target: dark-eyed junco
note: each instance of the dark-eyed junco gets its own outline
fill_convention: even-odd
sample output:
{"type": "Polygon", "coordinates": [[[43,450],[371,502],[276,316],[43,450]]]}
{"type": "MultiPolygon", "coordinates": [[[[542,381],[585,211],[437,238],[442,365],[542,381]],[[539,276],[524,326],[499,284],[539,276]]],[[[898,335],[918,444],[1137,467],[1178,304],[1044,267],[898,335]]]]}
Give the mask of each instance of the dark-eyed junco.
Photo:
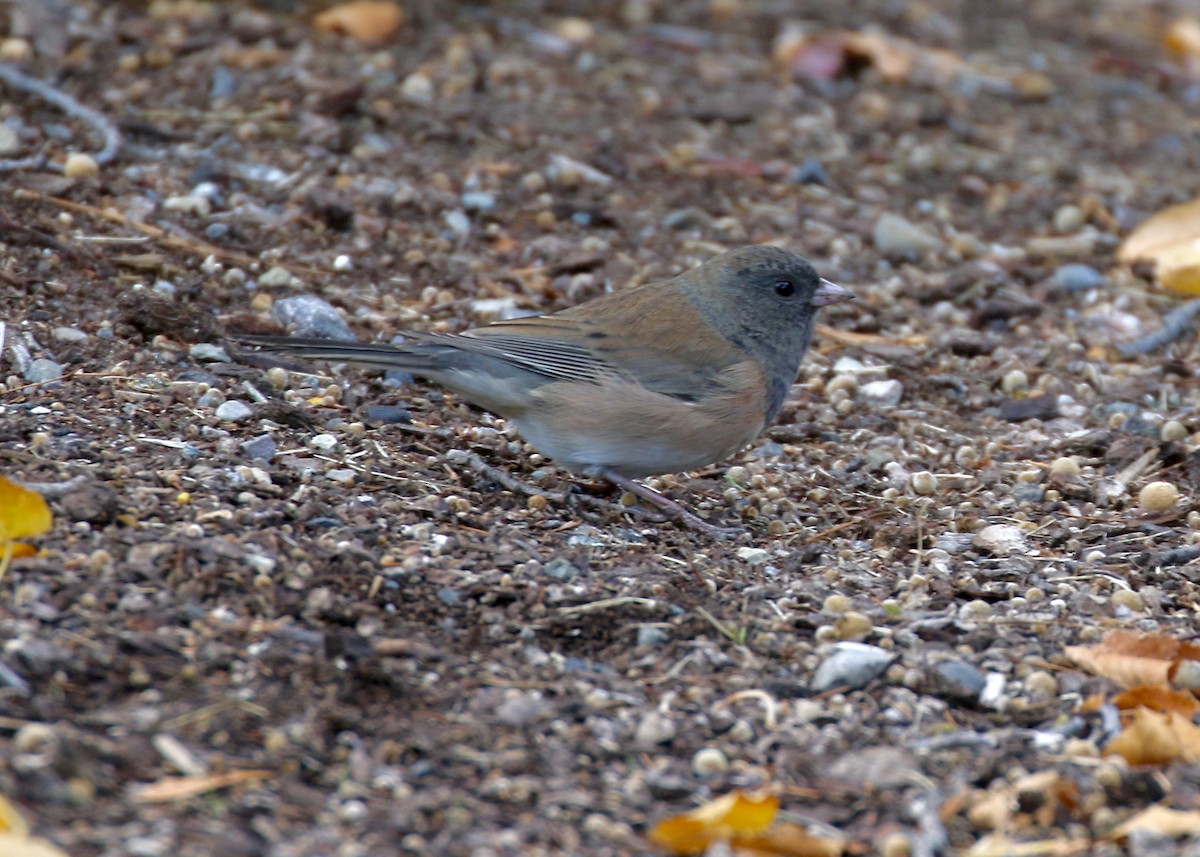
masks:
{"type": "Polygon", "coordinates": [[[717,537],[732,532],[705,522],[671,500],[633,479],[695,469],[726,457],[752,442],[778,414],[810,341],[818,308],[853,298],[847,290],[821,278],[805,259],[774,246],[751,246],[727,252],[675,278],[618,291],[554,314],[503,321],[455,334],[413,332],[404,346],[271,337],[241,337],[242,341],[289,355],[404,370],[450,388],[475,404],[507,419],[532,446],[569,470],[606,479],[682,519],[687,524],[717,537]]]}

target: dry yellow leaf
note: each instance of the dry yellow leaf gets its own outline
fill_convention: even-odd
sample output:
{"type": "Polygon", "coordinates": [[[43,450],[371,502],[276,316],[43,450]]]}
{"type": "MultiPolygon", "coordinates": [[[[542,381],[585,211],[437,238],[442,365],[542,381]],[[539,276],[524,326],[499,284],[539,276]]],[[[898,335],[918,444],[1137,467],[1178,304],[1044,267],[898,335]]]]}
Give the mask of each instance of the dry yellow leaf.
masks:
{"type": "Polygon", "coordinates": [[[1200,198],[1189,202],[1169,207],[1153,215],[1137,227],[1124,241],[1118,251],[1118,260],[1128,264],[1141,260],[1155,262],[1157,278],[1164,287],[1178,292],[1190,294],[1200,293],[1200,198]]]}
{"type": "Polygon", "coordinates": [[[27,836],[29,832],[27,823],[13,804],[4,796],[0,794],[0,833],[7,833],[22,836],[27,836]]]}
{"type": "Polygon", "coordinates": [[[1070,646],[1065,649],[1066,656],[1083,669],[1108,678],[1125,688],[1144,686],[1167,686],[1173,673],[1182,660],[1200,660],[1200,648],[1165,635],[1140,635],[1123,631],[1109,633],[1097,646],[1070,646]]]}
{"type": "Polygon", "coordinates": [[[53,523],[50,509],[42,496],[0,476],[0,578],[2,578],[13,556],[24,556],[29,554],[28,546],[18,544],[13,540],[40,534],[49,529],[53,523]]]}
{"type": "Polygon", "coordinates": [[[66,852],[44,839],[4,832],[0,832],[0,855],[7,857],[68,857],[66,852]]]}
{"type": "Polygon", "coordinates": [[[168,777],[132,790],[133,801],[144,803],[173,801],[185,799],[249,781],[271,778],[272,772],[263,770],[243,770],[214,775],[168,777]]]}
{"type": "Polygon", "coordinates": [[[1116,754],[1125,758],[1130,764],[1139,765],[1149,764],[1162,765],[1178,760],[1189,762],[1200,761],[1200,728],[1192,724],[1189,719],[1174,712],[1162,714],[1143,707],[1134,712],[1133,721],[1103,749],[1104,756],[1116,754]]]}
{"type": "Polygon", "coordinates": [[[751,793],[733,792],[701,806],[689,813],[668,818],[656,825],[650,833],[650,841],[676,854],[701,853],[713,842],[760,834],[770,826],[778,809],[778,796],[768,792],[751,793]]]}
{"type": "Polygon", "coordinates": [[[1123,839],[1136,830],[1149,831],[1163,836],[1176,837],[1200,835],[1200,811],[1185,811],[1157,805],[1149,807],[1126,821],[1109,833],[1109,839],[1123,839]]]}

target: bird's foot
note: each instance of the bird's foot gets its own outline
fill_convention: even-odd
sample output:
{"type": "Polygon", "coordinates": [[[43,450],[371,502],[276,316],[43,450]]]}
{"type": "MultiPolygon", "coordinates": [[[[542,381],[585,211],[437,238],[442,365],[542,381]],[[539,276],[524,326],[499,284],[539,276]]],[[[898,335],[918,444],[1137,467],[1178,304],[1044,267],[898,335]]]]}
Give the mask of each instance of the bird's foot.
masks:
{"type": "Polygon", "coordinates": [[[711,538],[719,540],[735,538],[745,533],[744,529],[736,527],[723,527],[708,522],[700,518],[681,504],[654,490],[634,480],[616,473],[608,469],[602,469],[597,474],[623,489],[644,500],[690,528],[706,534],[711,538]]]}

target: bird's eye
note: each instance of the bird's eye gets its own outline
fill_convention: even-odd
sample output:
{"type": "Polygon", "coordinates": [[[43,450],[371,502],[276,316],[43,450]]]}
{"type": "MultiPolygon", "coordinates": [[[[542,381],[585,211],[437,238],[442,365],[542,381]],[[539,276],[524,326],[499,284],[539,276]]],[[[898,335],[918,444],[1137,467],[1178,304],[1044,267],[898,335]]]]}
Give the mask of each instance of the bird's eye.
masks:
{"type": "Polygon", "coordinates": [[[795,292],[795,287],[792,282],[785,280],[779,280],[774,285],[774,292],[781,297],[791,297],[795,292]]]}

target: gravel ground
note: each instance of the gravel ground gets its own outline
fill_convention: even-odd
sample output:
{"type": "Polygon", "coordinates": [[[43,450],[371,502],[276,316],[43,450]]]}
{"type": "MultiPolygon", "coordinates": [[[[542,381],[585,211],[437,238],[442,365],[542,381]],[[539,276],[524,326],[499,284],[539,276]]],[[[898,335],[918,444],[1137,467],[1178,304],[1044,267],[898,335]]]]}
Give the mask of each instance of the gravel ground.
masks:
{"type": "MultiPolygon", "coordinates": [[[[851,854],[984,854],[993,837],[1067,843],[1058,853],[1197,854],[1200,838],[1108,834],[1148,805],[1200,809],[1200,764],[1137,767],[1101,754],[1113,726],[1087,699],[1115,690],[1063,656],[1115,629],[1196,637],[1196,542],[1200,464],[1196,343],[1188,328],[1159,348],[1130,347],[1185,301],[1156,287],[1151,269],[1116,265],[1119,240],[1149,214],[1200,190],[1200,82],[1163,50],[1164,27],[1193,4],[1102,2],[826,2],[412,3],[396,35],[377,47],[314,31],[310,8],[289,2],[26,2],[2,6],[0,55],[111,121],[123,137],[115,157],[9,170],[0,186],[0,472],[49,494],[56,526],[0,583],[0,788],[41,835],[72,855],[642,855],[650,825],[736,788],[775,787],[786,815],[837,832],[851,854]],[[411,326],[451,331],[519,311],[553,311],[629,284],[673,275],[731,247],[767,241],[798,251],[860,300],[829,309],[781,419],[751,449],[705,470],[651,481],[710,520],[748,527],[740,541],[716,542],[647,515],[540,459],[498,420],[437,389],[355,369],[282,372],[250,356],[230,362],[230,332],[282,332],[283,322],[383,341],[411,326]],[[218,778],[199,794],[168,801],[152,790],[183,776],[218,778]],[[830,33],[886,33],[887,50],[870,54],[830,33]],[[975,809],[1008,788],[1012,805],[996,816],[975,809]],[[1018,788],[1028,775],[1050,775],[1057,791],[1018,788]]],[[[89,120],[0,82],[0,157],[96,153],[104,142],[89,120]]]]}

